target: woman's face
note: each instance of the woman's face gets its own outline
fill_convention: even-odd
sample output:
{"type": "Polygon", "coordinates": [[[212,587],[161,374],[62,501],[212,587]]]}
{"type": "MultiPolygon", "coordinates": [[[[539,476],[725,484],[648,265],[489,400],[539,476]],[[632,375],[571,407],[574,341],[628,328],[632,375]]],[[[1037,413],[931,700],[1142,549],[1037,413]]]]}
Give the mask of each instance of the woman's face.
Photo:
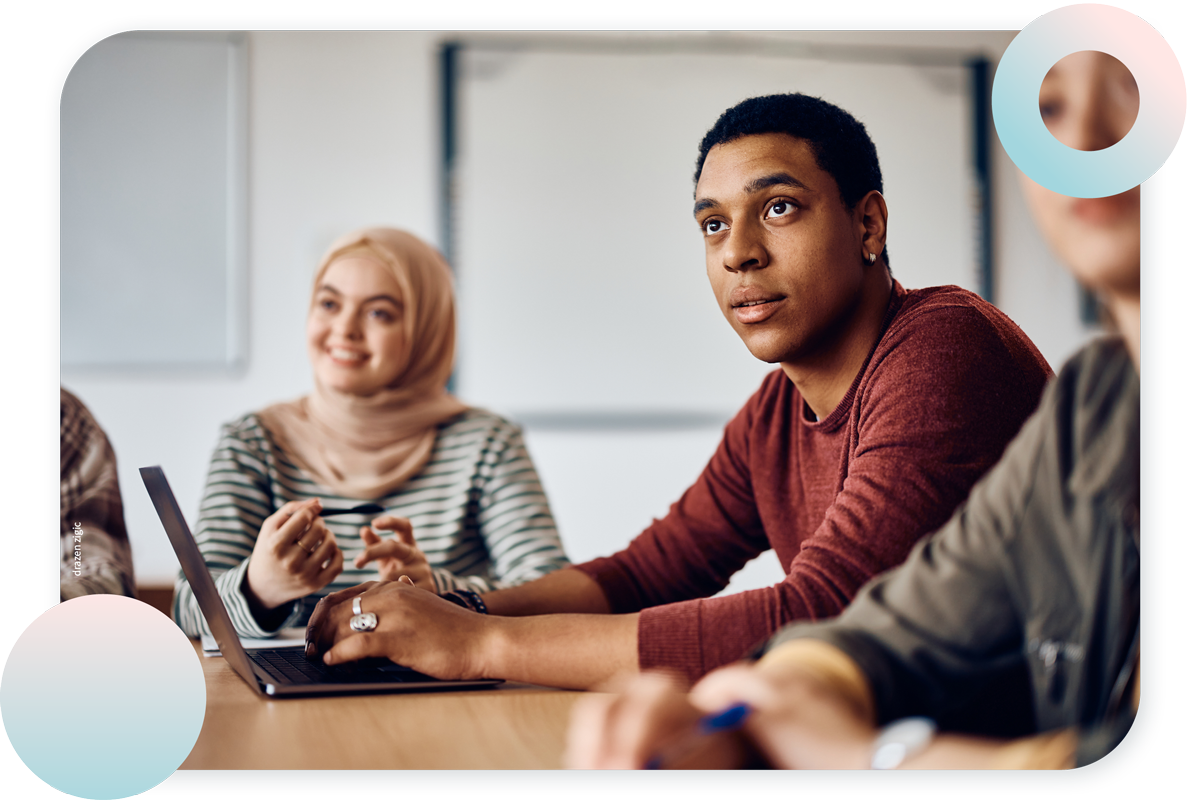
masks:
{"type": "Polygon", "coordinates": [[[317,288],[307,322],[308,351],[317,381],[333,389],[356,395],[369,395],[389,385],[398,378],[405,363],[405,340],[402,322],[404,310],[400,286],[387,268],[371,258],[348,257],[337,260],[326,269],[317,288]]]}
{"type": "MultiPolygon", "coordinates": [[[[1140,187],[1111,197],[1086,199],[1055,194],[1022,175],[1022,183],[1033,215],[1048,243],[1081,282],[1104,293],[1138,294],[1140,282],[1140,187]]],[[[1047,73],[1038,98],[1047,129],[1062,143],[1079,150],[1092,151],[1107,148],[1123,138],[1136,120],[1139,102],[1137,86],[1127,68],[1114,57],[1094,51],[1082,51],[1063,58],[1047,73]]]]}

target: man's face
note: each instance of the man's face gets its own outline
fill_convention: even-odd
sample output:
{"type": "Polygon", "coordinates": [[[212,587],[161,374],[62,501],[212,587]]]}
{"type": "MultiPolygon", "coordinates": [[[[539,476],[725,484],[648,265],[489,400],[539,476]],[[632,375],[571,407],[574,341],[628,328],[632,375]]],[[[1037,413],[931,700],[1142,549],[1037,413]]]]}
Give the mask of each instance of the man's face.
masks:
{"type": "Polygon", "coordinates": [[[747,136],[710,149],[696,187],[695,216],[705,240],[708,279],[723,313],[755,358],[771,363],[797,363],[834,347],[860,297],[864,280],[863,230],[854,213],[844,207],[834,178],[819,167],[808,143],[783,133],[747,136]]]}

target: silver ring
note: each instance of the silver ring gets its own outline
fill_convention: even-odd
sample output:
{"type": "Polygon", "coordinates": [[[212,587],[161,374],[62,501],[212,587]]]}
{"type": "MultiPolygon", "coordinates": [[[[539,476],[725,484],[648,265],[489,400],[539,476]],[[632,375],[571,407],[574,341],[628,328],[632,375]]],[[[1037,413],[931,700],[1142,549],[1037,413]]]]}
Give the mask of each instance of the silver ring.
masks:
{"type": "Polygon", "coordinates": [[[368,632],[373,630],[377,627],[378,621],[376,614],[369,612],[358,614],[351,618],[350,623],[351,629],[357,632],[368,632]]]}
{"type": "Polygon", "coordinates": [[[352,605],[352,613],[357,616],[362,614],[361,603],[361,595],[360,595],[353,598],[352,605]]]}

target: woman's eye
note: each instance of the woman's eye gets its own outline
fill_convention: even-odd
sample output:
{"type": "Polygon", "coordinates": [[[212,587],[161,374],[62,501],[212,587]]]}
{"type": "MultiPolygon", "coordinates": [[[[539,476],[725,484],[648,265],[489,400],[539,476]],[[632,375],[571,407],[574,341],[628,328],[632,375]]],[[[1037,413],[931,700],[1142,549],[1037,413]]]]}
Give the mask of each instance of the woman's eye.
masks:
{"type": "Polygon", "coordinates": [[[788,213],[796,207],[793,203],[780,200],[771,204],[766,214],[767,218],[779,217],[788,213]]]}
{"type": "Polygon", "coordinates": [[[337,307],[336,302],[330,299],[325,299],[318,301],[318,307],[326,311],[336,311],[337,307]]]}
{"type": "Polygon", "coordinates": [[[384,322],[390,322],[394,319],[394,315],[389,311],[385,309],[373,309],[368,312],[368,316],[373,319],[384,322]]]}
{"type": "Polygon", "coordinates": [[[728,224],[723,221],[716,219],[710,219],[702,223],[702,230],[705,235],[712,235],[728,229],[728,224]]]}
{"type": "Polygon", "coordinates": [[[1062,104],[1055,102],[1047,102],[1039,105],[1040,114],[1043,121],[1049,120],[1058,116],[1062,111],[1062,104]]]}

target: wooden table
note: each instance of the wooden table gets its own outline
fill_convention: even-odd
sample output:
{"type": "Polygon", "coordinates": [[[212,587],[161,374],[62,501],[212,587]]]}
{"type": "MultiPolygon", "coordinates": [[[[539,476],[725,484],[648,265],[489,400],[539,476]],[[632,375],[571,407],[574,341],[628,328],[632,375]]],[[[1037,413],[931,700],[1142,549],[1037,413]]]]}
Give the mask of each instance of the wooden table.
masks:
{"type": "Polygon", "coordinates": [[[561,767],[570,709],[581,693],[512,683],[487,689],[268,700],[254,693],[221,657],[204,657],[195,642],[206,680],[207,706],[199,739],[180,769],[549,769],[561,767]]]}

